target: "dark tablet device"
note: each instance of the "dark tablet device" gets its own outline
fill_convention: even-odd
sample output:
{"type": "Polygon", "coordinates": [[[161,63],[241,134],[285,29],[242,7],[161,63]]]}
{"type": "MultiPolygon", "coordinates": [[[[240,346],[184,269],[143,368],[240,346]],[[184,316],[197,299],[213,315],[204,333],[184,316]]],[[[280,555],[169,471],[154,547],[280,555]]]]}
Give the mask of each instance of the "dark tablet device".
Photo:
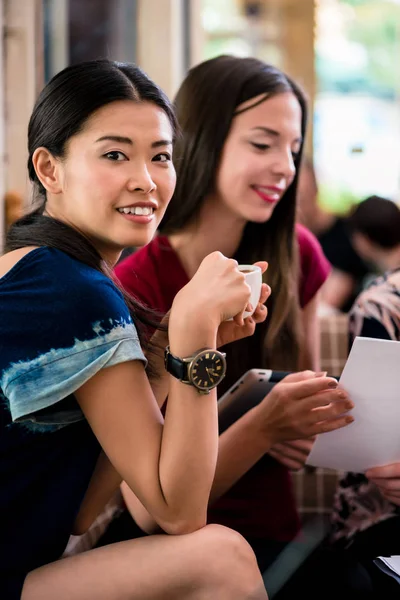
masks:
{"type": "Polygon", "coordinates": [[[219,429],[219,434],[224,431],[249,410],[259,404],[274,386],[279,381],[289,373],[286,373],[260,369],[251,369],[244,374],[218,401],[219,429]]]}

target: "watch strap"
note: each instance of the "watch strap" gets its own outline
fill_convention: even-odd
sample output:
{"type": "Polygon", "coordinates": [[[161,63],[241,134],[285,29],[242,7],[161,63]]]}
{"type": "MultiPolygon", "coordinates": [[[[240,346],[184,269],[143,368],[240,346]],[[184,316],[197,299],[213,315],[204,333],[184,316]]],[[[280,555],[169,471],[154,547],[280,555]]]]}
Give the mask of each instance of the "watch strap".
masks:
{"type": "Polygon", "coordinates": [[[188,367],[188,363],[182,359],[175,356],[170,352],[169,346],[167,346],[165,350],[165,367],[167,371],[179,380],[184,381],[188,381],[188,376],[187,371],[188,367]]]}

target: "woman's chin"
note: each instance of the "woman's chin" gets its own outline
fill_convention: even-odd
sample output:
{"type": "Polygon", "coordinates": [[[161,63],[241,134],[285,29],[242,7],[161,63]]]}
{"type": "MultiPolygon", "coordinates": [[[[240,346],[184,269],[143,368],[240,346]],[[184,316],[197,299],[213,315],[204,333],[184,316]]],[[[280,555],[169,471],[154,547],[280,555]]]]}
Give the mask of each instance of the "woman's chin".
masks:
{"type": "Polygon", "coordinates": [[[127,234],[125,231],[125,235],[121,235],[118,241],[123,248],[132,247],[141,247],[146,245],[152,240],[156,233],[156,228],[152,226],[147,226],[140,229],[138,227],[136,231],[132,231],[127,234]]]}
{"type": "Polygon", "coordinates": [[[247,219],[251,222],[258,223],[260,224],[265,223],[269,221],[273,213],[273,207],[266,211],[267,210],[265,210],[257,214],[253,214],[252,218],[247,219]]]}

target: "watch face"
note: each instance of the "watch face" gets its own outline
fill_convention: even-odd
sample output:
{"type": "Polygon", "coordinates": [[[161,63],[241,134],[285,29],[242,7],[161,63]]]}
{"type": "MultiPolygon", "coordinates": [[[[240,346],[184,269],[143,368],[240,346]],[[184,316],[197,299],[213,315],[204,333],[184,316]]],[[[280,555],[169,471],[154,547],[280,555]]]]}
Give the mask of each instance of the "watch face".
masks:
{"type": "Polygon", "coordinates": [[[210,390],[217,386],[225,376],[226,370],[226,362],[223,354],[219,352],[211,350],[205,350],[197,355],[190,365],[189,372],[189,378],[194,385],[199,389],[205,391],[210,390]]]}

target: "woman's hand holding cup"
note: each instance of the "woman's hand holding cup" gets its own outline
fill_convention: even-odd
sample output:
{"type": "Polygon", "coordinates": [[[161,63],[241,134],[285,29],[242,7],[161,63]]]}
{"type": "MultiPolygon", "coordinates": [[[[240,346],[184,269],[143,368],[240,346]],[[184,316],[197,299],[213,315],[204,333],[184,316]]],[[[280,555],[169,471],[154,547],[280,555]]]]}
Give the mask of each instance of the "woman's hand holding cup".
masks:
{"type": "MultiPolygon", "coordinates": [[[[246,317],[246,311],[241,315],[237,315],[235,319],[231,318],[221,323],[218,331],[217,346],[220,347],[246,337],[253,335],[257,324],[264,322],[267,317],[268,311],[265,304],[271,293],[271,288],[266,284],[262,282],[262,275],[268,267],[268,263],[264,261],[260,261],[254,265],[260,269],[260,279],[255,281],[255,291],[252,290],[253,300],[250,301],[250,306],[245,307],[251,314],[246,317]]],[[[248,270],[245,265],[239,265],[239,270],[248,270]]]]}
{"type": "Polygon", "coordinates": [[[250,305],[251,308],[247,307],[243,314],[244,319],[248,317],[252,316],[260,300],[262,284],[262,275],[267,267],[267,263],[260,263],[262,262],[251,265],[239,265],[238,267],[239,271],[245,274],[246,282],[251,288],[250,305]],[[261,265],[265,264],[265,269],[263,270],[261,265]]]}
{"type": "Polygon", "coordinates": [[[180,290],[176,296],[172,305],[169,323],[170,335],[175,331],[179,331],[183,334],[193,333],[199,330],[217,332],[220,323],[231,317],[236,321],[243,323],[242,313],[248,306],[251,294],[251,288],[246,282],[246,276],[239,271],[237,261],[227,258],[221,252],[216,251],[205,257],[197,271],[189,283],[180,290]]]}

